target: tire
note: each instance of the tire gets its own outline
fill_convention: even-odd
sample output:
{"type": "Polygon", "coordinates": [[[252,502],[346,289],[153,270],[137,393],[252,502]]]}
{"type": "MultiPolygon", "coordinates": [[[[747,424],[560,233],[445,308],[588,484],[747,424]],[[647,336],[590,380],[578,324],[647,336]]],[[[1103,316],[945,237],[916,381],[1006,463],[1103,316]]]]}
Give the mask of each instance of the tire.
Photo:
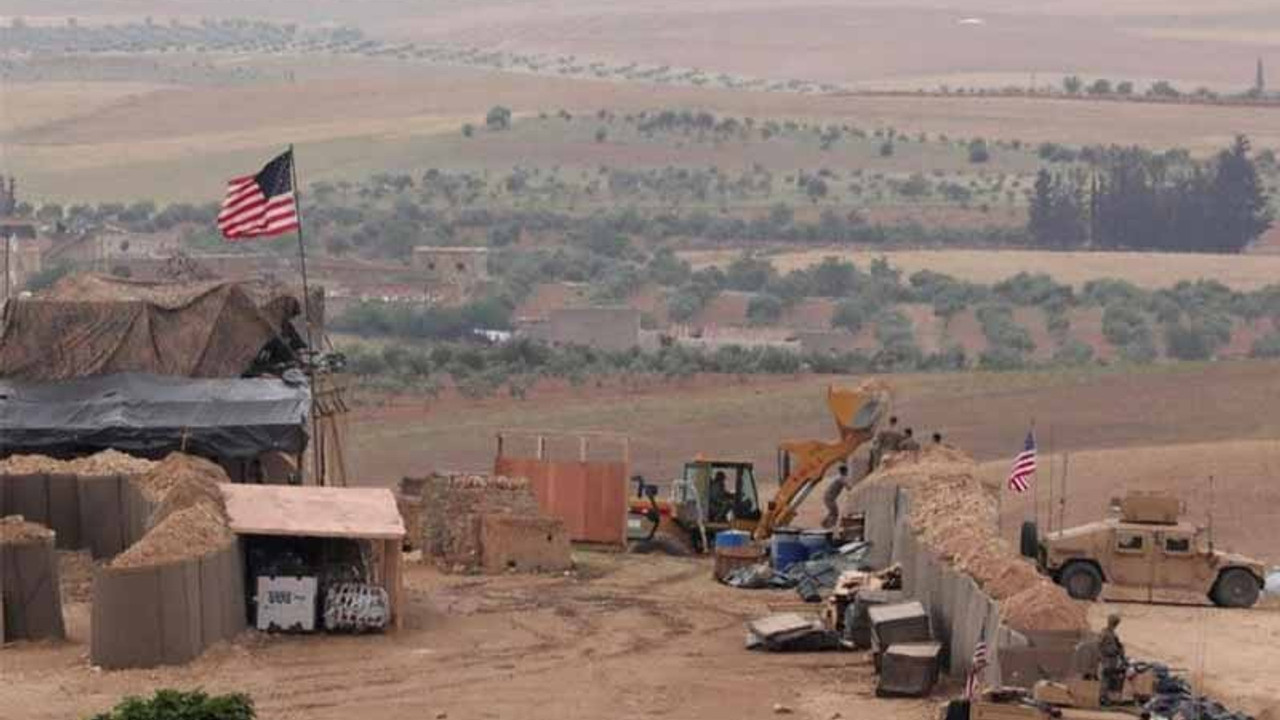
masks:
{"type": "Polygon", "coordinates": [[[657,535],[648,540],[634,541],[628,545],[628,552],[639,554],[659,553],[676,557],[689,557],[692,553],[687,546],[672,538],[661,535],[657,535]]]}
{"type": "Polygon", "coordinates": [[[1068,564],[1062,571],[1059,578],[1059,584],[1065,588],[1069,596],[1077,600],[1094,601],[1100,595],[1103,585],[1103,578],[1099,570],[1090,563],[1077,561],[1068,564]]]}
{"type": "Polygon", "coordinates": [[[1039,554],[1039,536],[1037,523],[1032,521],[1026,521],[1021,525],[1020,542],[1020,551],[1023,556],[1034,561],[1038,560],[1039,554]]]}
{"type": "Polygon", "coordinates": [[[1260,588],[1257,578],[1249,571],[1239,568],[1230,568],[1225,570],[1220,574],[1212,592],[1212,601],[1220,607],[1235,608],[1249,608],[1256,604],[1260,594],[1260,588]]]}

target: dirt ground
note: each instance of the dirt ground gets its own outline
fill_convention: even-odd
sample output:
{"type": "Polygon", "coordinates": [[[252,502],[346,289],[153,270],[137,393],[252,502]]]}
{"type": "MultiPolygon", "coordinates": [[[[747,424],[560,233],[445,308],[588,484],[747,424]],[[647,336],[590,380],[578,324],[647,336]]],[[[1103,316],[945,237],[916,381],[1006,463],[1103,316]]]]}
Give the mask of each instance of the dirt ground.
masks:
{"type": "Polygon", "coordinates": [[[88,605],[68,605],[70,643],[11,646],[0,652],[0,718],[30,720],[78,718],[110,706],[126,693],[146,693],[157,687],[203,687],[211,691],[247,691],[255,698],[262,720],[345,720],[356,717],[398,720],[492,718],[762,718],[775,717],[774,705],[786,706],[796,718],[875,717],[915,720],[933,717],[934,701],[878,700],[872,694],[870,657],[861,653],[774,655],[745,651],[743,622],[776,609],[794,609],[799,602],[791,591],[736,591],[713,582],[708,561],[592,552],[576,554],[577,570],[566,576],[449,577],[415,564],[407,574],[409,608],[406,629],[389,637],[264,636],[250,631],[234,643],[218,646],[188,666],[142,671],[100,672],[87,662],[88,605]]]}

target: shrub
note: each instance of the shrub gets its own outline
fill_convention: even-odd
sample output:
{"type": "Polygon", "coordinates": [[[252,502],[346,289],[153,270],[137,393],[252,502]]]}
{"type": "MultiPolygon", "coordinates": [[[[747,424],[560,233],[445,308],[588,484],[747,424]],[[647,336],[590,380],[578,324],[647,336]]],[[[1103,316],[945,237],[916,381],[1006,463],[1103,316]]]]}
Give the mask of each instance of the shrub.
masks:
{"type": "Polygon", "coordinates": [[[1062,343],[1054,353],[1053,360],[1056,364],[1075,366],[1087,365],[1093,362],[1094,356],[1094,350],[1092,346],[1077,339],[1072,338],[1062,343]]]}
{"type": "Polygon", "coordinates": [[[109,712],[94,716],[92,720],[254,720],[256,715],[252,701],[247,695],[238,693],[218,696],[211,696],[199,690],[188,692],[169,689],[160,689],[149,699],[132,696],[128,697],[109,712]]]}
{"type": "Polygon", "coordinates": [[[1255,340],[1250,351],[1250,356],[1256,358],[1275,358],[1280,357],[1280,332],[1273,331],[1255,340]]]}
{"type": "Polygon", "coordinates": [[[1165,326],[1166,351],[1168,356],[1181,360],[1194,361],[1209,360],[1213,355],[1216,348],[1214,340],[1210,333],[1203,327],[1191,327],[1180,324],[1171,324],[1165,326]]]}
{"type": "Polygon", "coordinates": [[[729,289],[747,292],[757,292],[763,289],[777,274],[769,260],[760,258],[752,253],[744,253],[733,260],[725,270],[725,283],[729,289]]]}
{"type": "Polygon", "coordinates": [[[842,300],[836,307],[831,318],[832,327],[846,330],[852,333],[858,333],[868,320],[871,313],[871,309],[866,302],[859,299],[842,300]]]}
{"type": "Polygon", "coordinates": [[[747,308],[747,319],[751,325],[767,325],[776,323],[780,318],[784,309],[784,305],[781,299],[771,295],[758,295],[750,299],[747,308]]]}
{"type": "Polygon", "coordinates": [[[968,152],[969,162],[975,164],[987,163],[990,159],[990,152],[986,141],[981,139],[973,139],[968,146],[968,152]]]}
{"type": "Polygon", "coordinates": [[[1141,345],[1151,345],[1150,331],[1146,319],[1141,312],[1127,306],[1111,304],[1105,308],[1103,316],[1103,333],[1108,342],[1117,347],[1122,347],[1137,343],[1141,345]]]}

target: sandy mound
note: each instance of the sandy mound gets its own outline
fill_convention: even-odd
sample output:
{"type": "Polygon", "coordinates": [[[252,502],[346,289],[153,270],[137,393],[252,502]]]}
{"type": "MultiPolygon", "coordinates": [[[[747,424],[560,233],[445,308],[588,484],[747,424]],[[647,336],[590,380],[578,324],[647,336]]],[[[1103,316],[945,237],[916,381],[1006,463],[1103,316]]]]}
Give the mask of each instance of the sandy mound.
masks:
{"type": "Polygon", "coordinates": [[[228,476],[218,465],[202,458],[173,452],[145,475],[133,481],[156,506],[149,521],[150,528],[146,535],[111,562],[112,567],[135,567],[166,563],[204,555],[227,546],[233,539],[225,512],[225,502],[218,484],[229,482],[228,476]]]}
{"type": "Polygon", "coordinates": [[[162,461],[156,463],[143,475],[133,479],[134,484],[152,502],[161,504],[172,489],[181,484],[207,486],[216,491],[216,484],[230,482],[229,478],[221,467],[211,461],[198,457],[181,453],[172,453],[162,461]]]}
{"type": "Polygon", "coordinates": [[[20,515],[13,515],[0,518],[0,544],[25,544],[45,541],[54,538],[54,531],[36,523],[28,522],[20,515]]]}
{"type": "Polygon", "coordinates": [[[14,455],[0,461],[0,474],[66,474],[89,475],[140,475],[149,471],[156,463],[150,460],[136,457],[112,449],[108,449],[90,456],[68,460],[61,460],[42,455],[14,455]]]}
{"type": "Polygon", "coordinates": [[[883,468],[868,478],[869,483],[894,485],[917,491],[911,494],[910,522],[919,537],[943,559],[970,576],[1001,606],[1002,616],[1011,627],[1024,631],[1048,630],[1079,631],[1088,629],[1086,610],[1082,604],[1070,599],[1063,590],[1040,575],[1035,567],[997,534],[997,504],[979,480],[978,467],[967,455],[955,449],[928,447],[917,453],[900,453],[886,458],[883,468]]]}
{"type": "Polygon", "coordinates": [[[449,487],[457,489],[493,489],[516,490],[523,489],[529,486],[528,480],[524,478],[495,475],[467,474],[447,475],[449,487]]]}
{"type": "Polygon", "coordinates": [[[114,559],[110,566],[114,568],[126,568],[158,565],[202,556],[228,546],[234,538],[225,518],[217,509],[203,503],[173,512],[151,530],[140,540],[114,559]]]}

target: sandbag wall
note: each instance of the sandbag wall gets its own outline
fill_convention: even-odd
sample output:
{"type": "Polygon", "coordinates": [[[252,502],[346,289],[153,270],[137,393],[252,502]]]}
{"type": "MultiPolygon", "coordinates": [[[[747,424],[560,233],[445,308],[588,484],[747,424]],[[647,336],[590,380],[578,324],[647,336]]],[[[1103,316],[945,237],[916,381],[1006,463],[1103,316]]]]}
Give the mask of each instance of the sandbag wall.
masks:
{"type": "Polygon", "coordinates": [[[0,641],[34,640],[65,637],[58,569],[58,560],[53,536],[0,543],[0,618],[0,641]]]}
{"type": "Polygon", "coordinates": [[[94,559],[110,559],[138,540],[146,531],[146,522],[154,506],[124,475],[84,476],[64,474],[0,474],[0,516],[21,515],[29,521],[39,523],[54,530],[58,549],[89,549],[94,559]]]}
{"type": "Polygon", "coordinates": [[[109,669],[154,667],[158,665],[185,663],[197,657],[209,646],[219,641],[232,638],[247,627],[243,563],[239,540],[222,549],[197,558],[151,566],[122,568],[103,567],[95,573],[93,588],[91,659],[93,664],[109,669]]]}
{"type": "MultiPolygon", "coordinates": [[[[1001,623],[999,605],[980,589],[973,579],[951,567],[932,552],[915,536],[908,518],[910,495],[906,489],[889,486],[860,487],[853,497],[853,505],[866,515],[866,536],[873,544],[869,563],[878,568],[897,563],[902,568],[904,589],[908,596],[921,602],[928,610],[935,634],[944,647],[944,661],[952,677],[967,677],[972,665],[973,650],[983,638],[993,651],[1006,641],[1008,632],[1001,623]]],[[[998,653],[992,651],[983,678],[988,686],[1000,686],[1002,677],[998,653]]]]}

